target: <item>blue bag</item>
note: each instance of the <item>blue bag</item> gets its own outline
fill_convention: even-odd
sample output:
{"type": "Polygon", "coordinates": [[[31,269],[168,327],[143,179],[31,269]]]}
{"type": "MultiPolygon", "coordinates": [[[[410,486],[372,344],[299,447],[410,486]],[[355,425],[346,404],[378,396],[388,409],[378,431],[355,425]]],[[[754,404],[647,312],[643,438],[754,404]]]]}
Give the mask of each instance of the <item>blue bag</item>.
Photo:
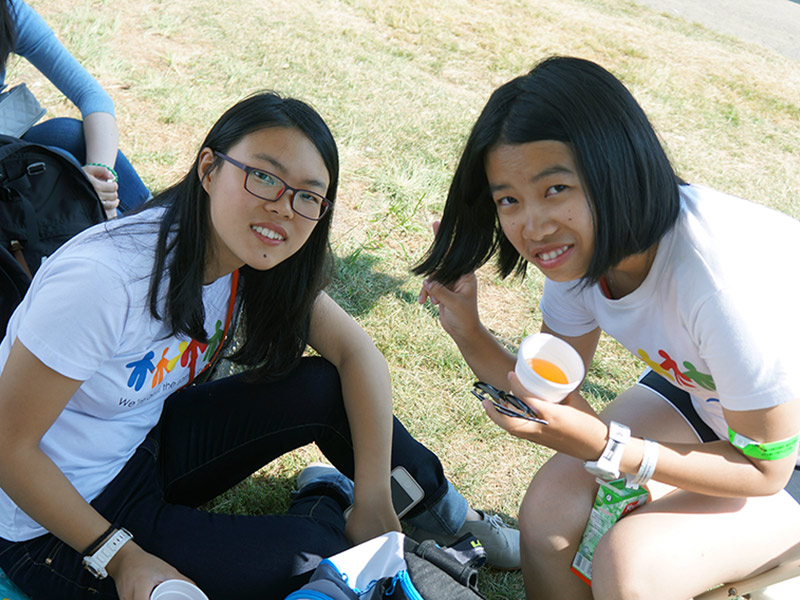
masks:
{"type": "Polygon", "coordinates": [[[0,568],[0,600],[28,600],[28,598],[8,579],[4,572],[0,568]]]}

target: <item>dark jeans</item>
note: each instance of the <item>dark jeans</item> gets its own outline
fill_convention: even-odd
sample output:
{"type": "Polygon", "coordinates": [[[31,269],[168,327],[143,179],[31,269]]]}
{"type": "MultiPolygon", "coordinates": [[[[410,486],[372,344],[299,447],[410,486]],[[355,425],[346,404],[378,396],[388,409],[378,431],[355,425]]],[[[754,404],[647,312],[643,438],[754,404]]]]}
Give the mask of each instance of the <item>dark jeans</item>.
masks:
{"type": "MultiPolygon", "coordinates": [[[[75,119],[60,117],[43,121],[33,127],[21,137],[25,140],[39,144],[58,148],[67,152],[81,166],[85,165],[86,157],[85,139],[82,122],[75,119]]],[[[110,166],[115,170],[118,176],[118,196],[120,201],[119,212],[123,214],[130,212],[149,198],[151,194],[129,161],[122,152],[118,151],[115,164],[110,166]]]]}
{"type": "MultiPolygon", "coordinates": [[[[290,591],[300,587],[321,559],[350,546],[344,536],[343,510],[348,500],[335,488],[311,485],[293,500],[287,515],[241,516],[207,513],[196,508],[285,453],[313,441],[340,471],[353,478],[353,451],[337,370],[322,358],[303,358],[300,366],[283,381],[251,383],[237,376],[187,388],[168,398],[161,420],[122,471],[91,504],[110,521],[131,531],[138,544],[197,582],[212,600],[225,600],[282,598],[290,591]]],[[[33,600],[116,599],[117,595],[112,579],[96,580],[81,567],[81,555],[49,534],[26,542],[12,543],[0,539],[0,567],[33,600]]],[[[426,491],[424,503],[411,512],[418,514],[441,499],[449,487],[437,457],[414,439],[395,418],[392,448],[392,466],[402,464],[426,491]]]]}

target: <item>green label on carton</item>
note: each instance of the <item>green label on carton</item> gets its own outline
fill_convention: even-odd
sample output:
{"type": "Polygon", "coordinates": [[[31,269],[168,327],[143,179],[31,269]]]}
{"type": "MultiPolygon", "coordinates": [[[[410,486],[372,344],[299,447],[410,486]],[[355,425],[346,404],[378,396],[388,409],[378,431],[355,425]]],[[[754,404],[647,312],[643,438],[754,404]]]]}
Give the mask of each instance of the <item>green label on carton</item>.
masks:
{"type": "Polygon", "coordinates": [[[577,552],[572,564],[572,572],[591,586],[592,561],[596,547],[603,535],[621,518],[647,501],[649,494],[647,488],[637,487],[632,489],[625,486],[626,479],[622,478],[614,481],[597,480],[600,484],[592,509],[577,552]]]}

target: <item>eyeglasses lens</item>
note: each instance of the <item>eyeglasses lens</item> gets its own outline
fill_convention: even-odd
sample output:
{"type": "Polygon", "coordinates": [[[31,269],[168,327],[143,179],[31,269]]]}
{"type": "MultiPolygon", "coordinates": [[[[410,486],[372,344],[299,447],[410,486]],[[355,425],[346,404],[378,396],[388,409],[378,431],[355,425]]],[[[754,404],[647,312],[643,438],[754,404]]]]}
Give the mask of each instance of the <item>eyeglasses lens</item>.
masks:
{"type": "MultiPolygon", "coordinates": [[[[282,180],[268,172],[252,169],[248,174],[246,180],[246,189],[258,197],[271,201],[277,201],[287,188],[286,184],[282,180]]],[[[307,190],[297,190],[293,189],[291,195],[291,205],[293,210],[300,215],[313,220],[319,220],[327,210],[329,202],[322,196],[307,190]]]]}

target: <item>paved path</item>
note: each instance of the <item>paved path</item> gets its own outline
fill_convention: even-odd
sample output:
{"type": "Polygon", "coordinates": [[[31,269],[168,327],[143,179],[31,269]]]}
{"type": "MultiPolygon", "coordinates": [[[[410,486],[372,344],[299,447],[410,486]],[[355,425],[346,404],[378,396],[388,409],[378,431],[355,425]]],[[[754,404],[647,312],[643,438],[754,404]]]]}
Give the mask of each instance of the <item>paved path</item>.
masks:
{"type": "Polygon", "coordinates": [[[800,0],[634,0],[638,3],[649,6],[663,13],[682,18],[687,21],[700,23],[710,29],[770,48],[796,61],[800,61],[800,0]]]}

